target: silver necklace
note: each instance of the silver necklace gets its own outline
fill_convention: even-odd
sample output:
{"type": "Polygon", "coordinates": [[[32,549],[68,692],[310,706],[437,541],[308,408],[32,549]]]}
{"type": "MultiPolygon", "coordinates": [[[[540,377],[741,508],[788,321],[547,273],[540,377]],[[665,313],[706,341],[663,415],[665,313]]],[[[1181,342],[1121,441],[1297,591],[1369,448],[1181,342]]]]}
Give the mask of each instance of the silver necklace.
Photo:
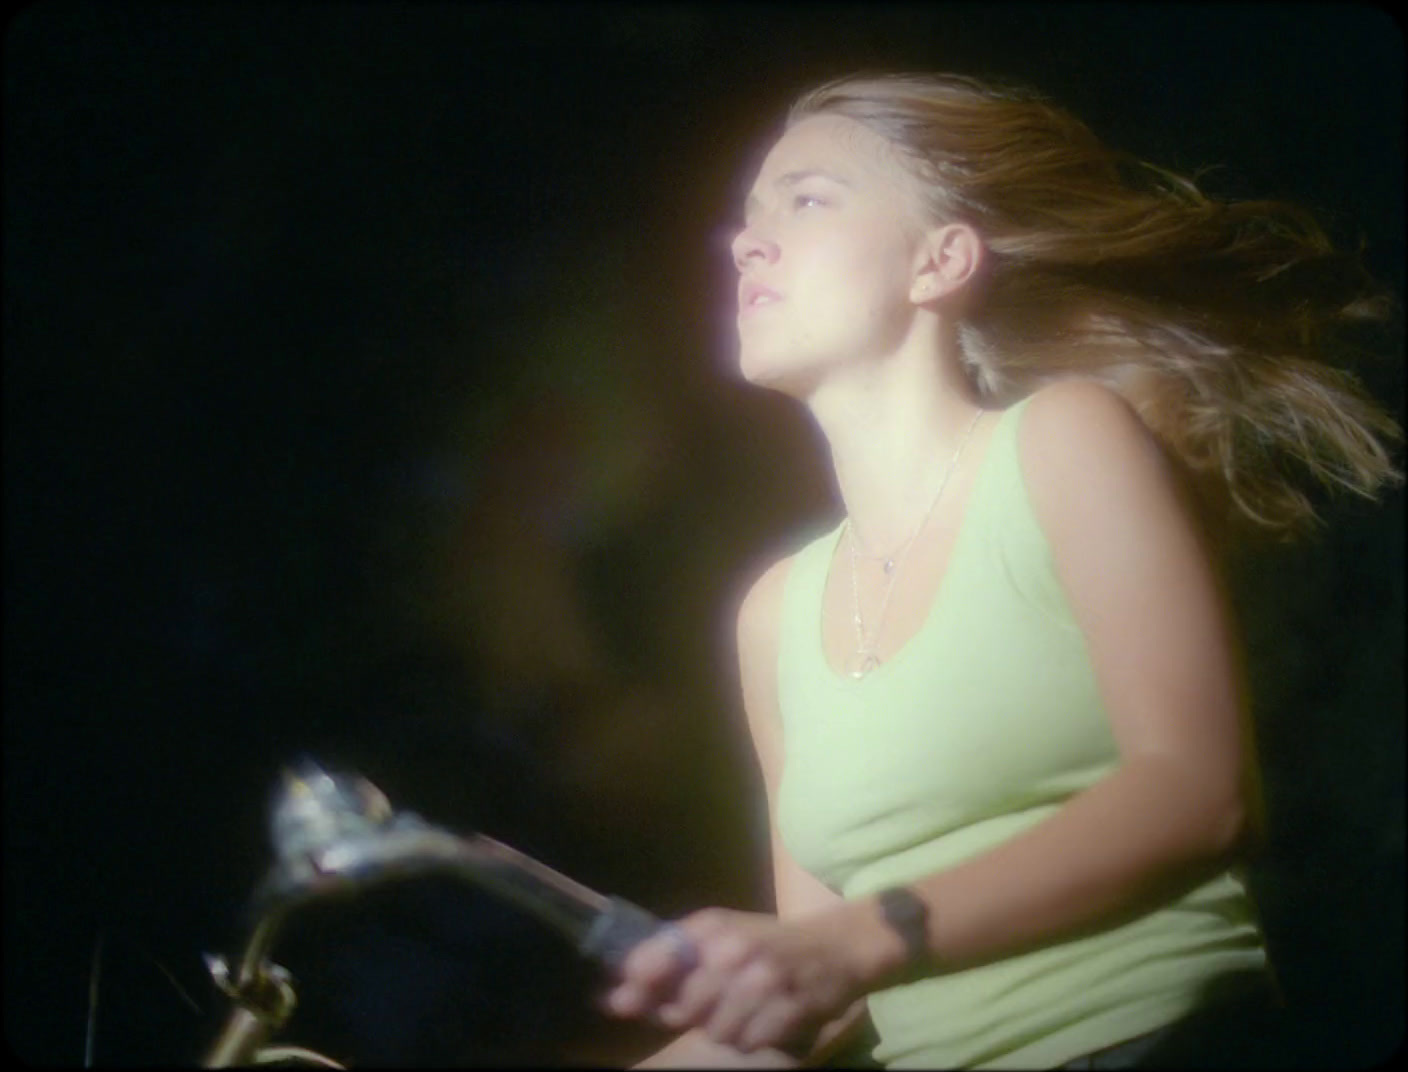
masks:
{"type": "Polygon", "coordinates": [[[880,665],[876,648],[898,571],[912,545],[924,528],[941,498],[963,452],[984,412],[981,408],[974,417],[946,467],[938,488],[917,527],[895,553],[887,556],[864,556],[859,553],[853,525],[850,518],[846,518],[846,534],[849,547],[853,601],[853,619],[857,640],[856,650],[848,665],[848,675],[855,679],[861,679],[880,665]],[[857,562],[862,556],[872,560],[884,559],[884,570],[888,577],[874,629],[868,642],[860,607],[857,562]]]}

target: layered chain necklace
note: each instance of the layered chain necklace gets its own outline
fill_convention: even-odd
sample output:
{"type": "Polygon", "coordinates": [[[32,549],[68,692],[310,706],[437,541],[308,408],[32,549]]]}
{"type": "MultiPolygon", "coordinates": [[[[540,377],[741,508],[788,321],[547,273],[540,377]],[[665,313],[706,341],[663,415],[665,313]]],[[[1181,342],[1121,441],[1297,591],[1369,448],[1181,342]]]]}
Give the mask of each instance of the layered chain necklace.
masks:
{"type": "Polygon", "coordinates": [[[898,549],[888,556],[865,556],[860,554],[850,517],[846,521],[846,533],[849,549],[854,614],[853,618],[857,641],[856,651],[848,662],[849,677],[861,679],[880,665],[877,648],[879,638],[899,569],[913,544],[928,522],[942,496],[967,444],[985,411],[979,409],[949,461],[937,489],[917,527],[898,549]],[[884,561],[883,569],[888,578],[874,627],[868,638],[861,612],[857,563],[861,557],[884,561]]]}

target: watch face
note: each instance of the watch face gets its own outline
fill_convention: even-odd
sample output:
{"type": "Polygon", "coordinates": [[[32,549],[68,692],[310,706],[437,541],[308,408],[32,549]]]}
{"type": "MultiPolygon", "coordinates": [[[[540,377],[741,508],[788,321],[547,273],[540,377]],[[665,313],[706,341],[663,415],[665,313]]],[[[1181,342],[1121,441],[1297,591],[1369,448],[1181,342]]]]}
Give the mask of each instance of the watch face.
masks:
{"type": "Polygon", "coordinates": [[[887,891],[884,901],[887,915],[896,922],[912,923],[923,922],[927,915],[925,907],[917,897],[907,889],[896,889],[887,891]]]}
{"type": "Polygon", "coordinates": [[[927,909],[923,902],[909,889],[901,887],[895,887],[883,891],[880,896],[881,902],[885,909],[887,915],[908,919],[921,918],[927,916],[927,909]]]}
{"type": "Polygon", "coordinates": [[[927,905],[911,891],[905,888],[898,887],[883,891],[878,898],[884,918],[900,935],[908,947],[911,960],[926,956],[928,952],[927,920],[928,912],[927,905]]]}

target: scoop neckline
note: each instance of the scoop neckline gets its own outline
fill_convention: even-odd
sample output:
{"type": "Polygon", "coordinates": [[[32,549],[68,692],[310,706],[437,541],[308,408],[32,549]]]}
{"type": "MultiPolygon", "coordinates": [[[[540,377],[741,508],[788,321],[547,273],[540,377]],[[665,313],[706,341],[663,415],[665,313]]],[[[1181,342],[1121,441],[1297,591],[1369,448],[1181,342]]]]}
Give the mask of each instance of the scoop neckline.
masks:
{"type": "Polygon", "coordinates": [[[903,660],[925,633],[933,627],[950,586],[949,581],[961,552],[971,540],[969,532],[972,527],[970,523],[985,485],[994,446],[1008,416],[1017,408],[1015,404],[998,412],[997,420],[975,474],[949,557],[928,610],[921,623],[899,649],[864,676],[856,678],[832,665],[828,657],[824,637],[824,622],[823,613],[826,591],[839,543],[846,528],[847,519],[843,518],[830,537],[814,618],[815,626],[814,638],[815,650],[823,667],[832,683],[848,689],[859,688],[886,674],[887,670],[903,660]]]}

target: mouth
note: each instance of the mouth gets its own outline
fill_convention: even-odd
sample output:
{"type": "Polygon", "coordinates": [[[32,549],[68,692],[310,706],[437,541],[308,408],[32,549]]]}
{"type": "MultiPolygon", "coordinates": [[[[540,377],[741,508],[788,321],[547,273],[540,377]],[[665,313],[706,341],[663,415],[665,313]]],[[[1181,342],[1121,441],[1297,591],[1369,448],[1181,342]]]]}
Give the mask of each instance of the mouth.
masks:
{"type": "Polygon", "coordinates": [[[781,295],[771,289],[754,282],[746,282],[739,289],[739,313],[743,314],[759,308],[777,303],[781,300],[781,295]]]}

